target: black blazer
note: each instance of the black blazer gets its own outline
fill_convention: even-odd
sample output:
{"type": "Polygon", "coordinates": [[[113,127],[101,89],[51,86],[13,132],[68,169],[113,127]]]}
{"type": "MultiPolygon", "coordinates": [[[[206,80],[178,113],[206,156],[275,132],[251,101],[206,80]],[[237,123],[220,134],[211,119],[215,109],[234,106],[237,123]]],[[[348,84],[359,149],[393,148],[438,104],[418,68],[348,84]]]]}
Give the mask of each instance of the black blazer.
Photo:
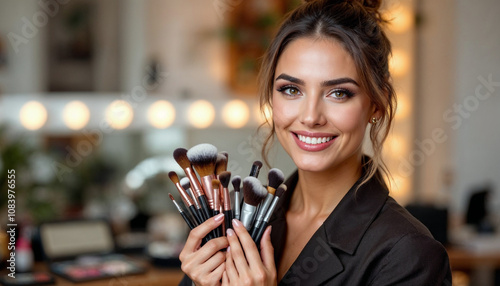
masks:
{"type": "MultiPolygon", "coordinates": [[[[278,285],[397,285],[451,285],[451,273],[447,254],[443,246],[432,237],[428,230],[393,199],[388,194],[386,187],[377,180],[378,174],[355,191],[361,179],[353,186],[330,215],[312,237],[278,285]]],[[[275,252],[275,259],[278,264],[282,254],[287,225],[285,216],[294,190],[298,180],[298,172],[295,172],[287,181],[288,190],[280,201],[270,222],[273,227],[271,237],[275,252]]]]}
{"type": "MultiPolygon", "coordinates": [[[[443,246],[433,238],[427,229],[389,196],[386,187],[374,177],[356,191],[361,179],[353,186],[330,215],[312,237],[278,285],[343,285],[372,285],[376,286],[391,285],[419,286],[434,285],[451,285],[451,273],[447,254],[443,246]]],[[[285,215],[298,179],[297,171],[286,182],[288,190],[280,201],[270,221],[273,228],[271,237],[275,252],[275,260],[278,264],[282,254],[287,227],[285,215]]],[[[186,275],[179,285],[191,286],[191,282],[186,275]]]]}

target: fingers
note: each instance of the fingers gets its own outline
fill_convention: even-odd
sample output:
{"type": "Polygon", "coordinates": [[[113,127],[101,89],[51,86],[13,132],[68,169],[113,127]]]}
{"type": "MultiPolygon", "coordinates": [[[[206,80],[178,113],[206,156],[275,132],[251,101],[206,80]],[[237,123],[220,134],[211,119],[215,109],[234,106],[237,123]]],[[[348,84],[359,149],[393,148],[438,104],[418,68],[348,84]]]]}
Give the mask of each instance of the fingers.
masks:
{"type": "Polygon", "coordinates": [[[197,250],[201,244],[202,239],[210,233],[214,229],[218,227],[218,226],[222,224],[224,218],[224,214],[220,214],[214,217],[207,220],[192,230],[190,232],[184,248],[187,251],[193,252],[197,250]]]}
{"type": "Polygon", "coordinates": [[[237,272],[241,274],[241,273],[246,271],[249,267],[245,257],[245,254],[242,248],[239,240],[236,234],[233,229],[228,229],[226,232],[228,240],[230,247],[230,256],[232,259],[236,269],[237,269],[237,272]]]}
{"type": "Polygon", "coordinates": [[[274,253],[274,249],[271,242],[271,233],[272,227],[268,226],[262,237],[260,245],[261,251],[260,255],[261,253],[262,260],[264,265],[268,270],[275,269],[274,253]]]}
{"type": "Polygon", "coordinates": [[[223,286],[228,285],[229,285],[229,280],[227,274],[227,273],[225,270],[223,273],[222,280],[222,284],[223,286]]]}
{"type": "Polygon", "coordinates": [[[233,227],[243,248],[243,251],[248,261],[250,268],[254,268],[262,264],[262,261],[259,252],[255,243],[248,232],[243,225],[239,220],[233,219],[233,227]]]}
{"type": "Polygon", "coordinates": [[[225,272],[229,281],[238,281],[238,277],[239,275],[236,268],[234,264],[233,257],[231,253],[231,249],[229,246],[226,253],[226,261],[225,266],[226,264],[226,270],[225,272]]]}

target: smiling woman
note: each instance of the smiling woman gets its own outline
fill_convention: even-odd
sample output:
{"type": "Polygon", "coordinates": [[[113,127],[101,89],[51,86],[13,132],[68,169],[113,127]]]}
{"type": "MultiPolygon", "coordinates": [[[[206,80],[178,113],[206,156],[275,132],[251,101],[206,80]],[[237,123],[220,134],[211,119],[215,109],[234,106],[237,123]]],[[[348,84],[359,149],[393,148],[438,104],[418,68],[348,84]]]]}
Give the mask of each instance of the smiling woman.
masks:
{"type": "MultiPolygon", "coordinates": [[[[193,250],[193,245],[200,245],[199,239],[220,223],[210,220],[193,230],[180,257],[185,273],[198,285],[451,285],[451,273],[447,254],[443,246],[432,237],[428,230],[393,199],[389,195],[383,174],[389,174],[382,161],[381,150],[392,123],[396,102],[389,69],[390,43],[381,27],[384,22],[379,13],[380,2],[376,0],[317,0],[308,1],[289,14],[283,23],[265,55],[261,70],[261,107],[272,109],[271,130],[266,146],[275,135],[298,169],[286,182],[287,191],[280,200],[270,221],[272,229],[268,228],[261,239],[260,252],[241,223],[233,221],[233,230],[227,230],[227,238],[210,241],[203,247],[193,250]],[[362,147],[367,127],[374,155],[370,158],[364,154],[362,147]],[[219,252],[228,245],[226,254],[219,252]]],[[[190,282],[187,277],[181,284],[190,282]]]]}

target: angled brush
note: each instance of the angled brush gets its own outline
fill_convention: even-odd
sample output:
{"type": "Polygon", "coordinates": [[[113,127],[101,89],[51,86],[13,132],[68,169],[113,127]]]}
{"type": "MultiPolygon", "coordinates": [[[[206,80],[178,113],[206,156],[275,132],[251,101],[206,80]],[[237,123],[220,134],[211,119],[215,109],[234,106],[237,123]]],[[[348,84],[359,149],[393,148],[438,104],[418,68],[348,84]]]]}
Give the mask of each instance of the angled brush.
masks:
{"type": "Polygon", "coordinates": [[[255,222],[253,230],[252,235],[256,232],[263,220],[265,214],[270,205],[273,200],[276,190],[284,181],[284,175],[282,171],[276,168],[271,168],[268,173],[268,184],[267,189],[268,193],[265,199],[261,205],[258,212],[255,222]]]}

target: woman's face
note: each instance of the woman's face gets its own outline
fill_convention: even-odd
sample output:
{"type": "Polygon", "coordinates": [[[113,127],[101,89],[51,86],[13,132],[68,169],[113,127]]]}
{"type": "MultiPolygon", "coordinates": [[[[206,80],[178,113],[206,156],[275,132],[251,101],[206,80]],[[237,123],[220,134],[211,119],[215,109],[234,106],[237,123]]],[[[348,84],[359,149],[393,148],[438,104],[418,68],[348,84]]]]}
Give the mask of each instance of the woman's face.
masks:
{"type": "Polygon", "coordinates": [[[367,94],[360,86],[360,82],[353,59],[338,42],[328,39],[299,38],[288,44],[278,61],[275,74],[272,101],[273,119],[277,136],[280,142],[300,170],[317,172],[333,170],[346,164],[360,162],[361,149],[366,127],[371,117],[375,116],[375,110],[367,94]]]}

